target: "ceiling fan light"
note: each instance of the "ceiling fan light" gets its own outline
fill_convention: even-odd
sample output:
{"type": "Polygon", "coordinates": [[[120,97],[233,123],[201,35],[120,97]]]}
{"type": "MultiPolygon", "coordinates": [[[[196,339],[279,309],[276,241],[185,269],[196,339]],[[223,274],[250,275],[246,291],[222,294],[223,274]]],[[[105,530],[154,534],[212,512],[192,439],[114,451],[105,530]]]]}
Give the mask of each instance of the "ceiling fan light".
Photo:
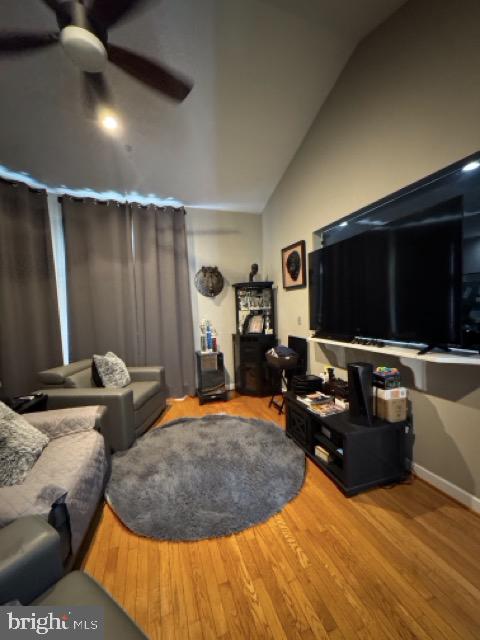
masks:
{"type": "Polygon", "coordinates": [[[60,41],[66,53],[73,62],[83,71],[89,73],[98,73],[104,70],[107,60],[107,52],[101,40],[93,33],[84,28],[73,25],[70,25],[61,30],[60,41]]]}
{"type": "Polygon", "coordinates": [[[98,113],[98,122],[101,127],[106,131],[111,134],[115,135],[120,132],[121,124],[119,118],[116,112],[108,108],[101,108],[98,113]]]}
{"type": "Polygon", "coordinates": [[[103,117],[102,122],[103,127],[107,130],[112,131],[116,130],[118,127],[118,120],[112,115],[107,115],[103,117]]]}

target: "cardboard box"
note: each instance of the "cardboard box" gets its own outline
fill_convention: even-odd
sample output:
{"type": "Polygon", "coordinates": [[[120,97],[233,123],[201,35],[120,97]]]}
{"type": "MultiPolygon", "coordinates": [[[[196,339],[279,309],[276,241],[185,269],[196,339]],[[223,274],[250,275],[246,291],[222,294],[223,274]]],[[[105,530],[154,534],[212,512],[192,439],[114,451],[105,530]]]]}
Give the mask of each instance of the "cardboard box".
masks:
{"type": "Polygon", "coordinates": [[[386,389],[374,388],[374,394],[379,398],[386,400],[398,399],[403,398],[407,398],[407,389],[404,387],[395,387],[397,388],[386,389]]]}
{"type": "Polygon", "coordinates": [[[400,422],[406,420],[407,416],[407,398],[385,399],[378,396],[375,399],[375,406],[376,416],[379,418],[392,423],[400,422]]]}

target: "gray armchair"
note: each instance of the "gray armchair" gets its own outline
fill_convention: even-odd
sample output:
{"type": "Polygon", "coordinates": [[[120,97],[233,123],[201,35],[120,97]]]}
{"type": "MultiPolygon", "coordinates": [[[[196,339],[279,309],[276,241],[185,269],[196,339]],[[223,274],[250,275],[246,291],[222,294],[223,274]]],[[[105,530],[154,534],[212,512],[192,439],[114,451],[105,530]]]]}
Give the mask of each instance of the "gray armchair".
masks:
{"type": "Polygon", "coordinates": [[[16,601],[24,605],[53,607],[58,606],[66,607],[71,606],[92,605],[102,607],[104,615],[104,636],[106,640],[148,640],[146,636],[129,616],[97,582],[83,572],[75,571],[64,577],[60,554],[58,533],[41,518],[34,516],[19,519],[0,531],[0,605],[16,601]]]}
{"type": "Polygon", "coordinates": [[[109,447],[114,451],[127,450],[139,435],[145,432],[165,409],[167,393],[164,368],[159,366],[141,367],[128,367],[131,383],[123,388],[101,388],[94,385],[91,375],[91,359],[80,361],[40,372],[38,377],[45,388],[38,390],[48,395],[48,409],[54,409],[90,405],[102,405],[108,407],[102,432],[109,447]]]}

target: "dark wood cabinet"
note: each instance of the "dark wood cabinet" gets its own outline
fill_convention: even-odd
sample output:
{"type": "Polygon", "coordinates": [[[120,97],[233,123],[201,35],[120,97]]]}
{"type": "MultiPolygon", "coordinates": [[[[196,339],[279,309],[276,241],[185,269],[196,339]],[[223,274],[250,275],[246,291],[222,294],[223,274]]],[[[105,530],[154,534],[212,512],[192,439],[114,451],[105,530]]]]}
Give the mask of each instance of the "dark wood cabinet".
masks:
{"type": "Polygon", "coordinates": [[[236,390],[242,394],[259,396],[272,395],[274,382],[264,354],[278,343],[274,333],[275,319],[275,310],[273,290],[273,282],[267,282],[244,282],[234,284],[236,311],[236,332],[233,336],[235,379],[236,390]]]}
{"type": "Polygon", "coordinates": [[[240,394],[262,396],[271,395],[273,382],[271,374],[266,362],[265,353],[277,344],[276,336],[263,334],[255,335],[247,335],[233,334],[235,378],[236,389],[240,394]]]}
{"type": "Polygon", "coordinates": [[[327,475],[334,481],[348,497],[372,487],[399,482],[408,475],[412,455],[413,437],[409,422],[391,423],[376,419],[374,425],[369,427],[356,424],[352,422],[348,411],[327,417],[321,417],[312,411],[291,393],[286,393],[287,411],[286,432],[327,475]],[[315,455],[315,445],[319,445],[330,453],[331,459],[328,463],[315,455]]]}

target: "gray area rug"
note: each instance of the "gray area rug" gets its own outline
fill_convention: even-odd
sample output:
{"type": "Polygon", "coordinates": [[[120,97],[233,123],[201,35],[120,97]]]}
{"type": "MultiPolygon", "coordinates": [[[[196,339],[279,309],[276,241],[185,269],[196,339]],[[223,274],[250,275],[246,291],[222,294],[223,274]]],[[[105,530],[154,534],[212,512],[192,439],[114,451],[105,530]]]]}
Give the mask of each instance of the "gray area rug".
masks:
{"type": "Polygon", "coordinates": [[[131,449],[114,454],[112,460],[112,473],[106,491],[106,499],[123,523],[135,533],[152,538],[174,540],[195,540],[232,534],[267,519],[278,511],[301,490],[305,473],[305,455],[275,423],[226,415],[209,415],[201,418],[181,418],[149,432],[137,441],[131,449]]]}

